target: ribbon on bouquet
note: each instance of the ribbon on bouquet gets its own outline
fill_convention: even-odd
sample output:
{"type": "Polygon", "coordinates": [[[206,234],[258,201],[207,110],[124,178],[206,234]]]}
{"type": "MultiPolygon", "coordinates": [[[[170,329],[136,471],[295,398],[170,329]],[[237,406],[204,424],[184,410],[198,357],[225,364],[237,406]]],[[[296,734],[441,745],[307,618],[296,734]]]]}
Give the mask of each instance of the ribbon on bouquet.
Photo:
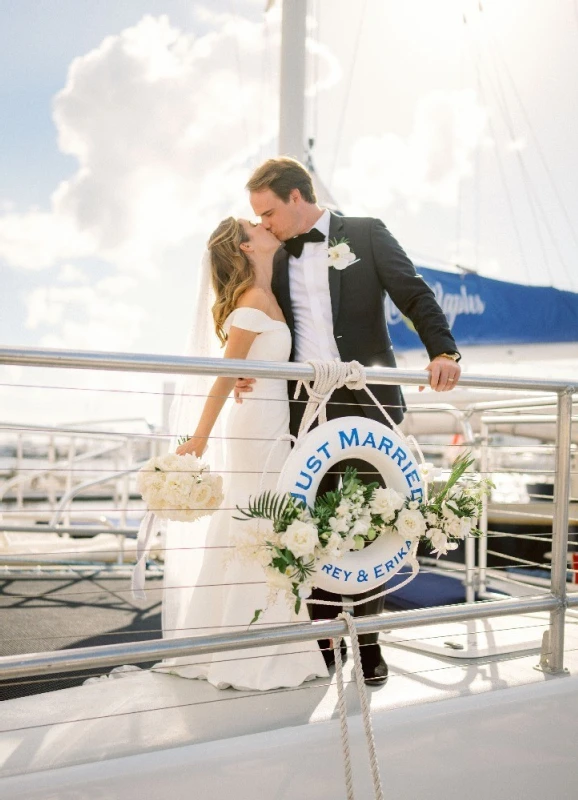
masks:
{"type": "Polygon", "coordinates": [[[146,600],[146,595],[144,588],[145,583],[146,563],[150,550],[152,539],[155,533],[155,521],[163,525],[163,523],[153,511],[148,511],[143,518],[140,524],[137,539],[137,560],[132,574],[131,587],[133,598],[137,600],[146,600]]]}

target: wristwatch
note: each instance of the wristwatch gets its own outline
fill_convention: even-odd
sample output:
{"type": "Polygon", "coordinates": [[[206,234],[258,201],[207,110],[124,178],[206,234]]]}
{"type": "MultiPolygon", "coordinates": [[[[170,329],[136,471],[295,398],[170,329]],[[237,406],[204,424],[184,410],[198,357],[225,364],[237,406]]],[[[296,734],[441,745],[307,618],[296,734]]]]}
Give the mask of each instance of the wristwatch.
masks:
{"type": "Polygon", "coordinates": [[[435,357],[442,357],[447,358],[456,362],[459,362],[461,358],[460,354],[456,352],[451,352],[453,353],[442,353],[435,357]]]}

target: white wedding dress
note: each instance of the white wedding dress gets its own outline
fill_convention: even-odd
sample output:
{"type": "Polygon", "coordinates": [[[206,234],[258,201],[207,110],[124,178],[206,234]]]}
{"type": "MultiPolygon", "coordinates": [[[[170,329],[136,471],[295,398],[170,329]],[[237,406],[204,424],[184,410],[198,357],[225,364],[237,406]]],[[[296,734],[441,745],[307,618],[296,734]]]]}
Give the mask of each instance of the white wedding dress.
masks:
{"type": "MultiPolygon", "coordinates": [[[[258,564],[248,564],[235,557],[232,540],[243,524],[233,519],[237,506],[246,508],[249,497],[257,495],[266,461],[271,456],[263,489],[275,489],[278,475],[289,453],[289,441],[274,442],[289,430],[289,409],[286,380],[258,379],[242,404],[226,401],[230,408],[226,424],[226,443],[225,498],[221,508],[211,516],[194,523],[168,523],[163,604],[163,636],[196,636],[212,633],[248,630],[255,611],[266,607],[268,593],[262,569],[258,564]],[[176,570],[171,568],[171,559],[178,559],[176,570]]],[[[218,688],[268,690],[280,687],[294,687],[307,680],[329,675],[316,641],[305,643],[248,649],[199,657],[187,657],[165,660],[153,669],[191,678],[205,679],[218,688]]],[[[232,311],[223,327],[227,332],[232,326],[258,332],[246,359],[266,361],[288,361],[291,349],[291,334],[286,324],[272,319],[261,311],[244,307],[232,311]]],[[[283,596],[278,599],[250,630],[258,630],[262,624],[278,624],[309,620],[305,604],[296,616],[283,596]]]]}

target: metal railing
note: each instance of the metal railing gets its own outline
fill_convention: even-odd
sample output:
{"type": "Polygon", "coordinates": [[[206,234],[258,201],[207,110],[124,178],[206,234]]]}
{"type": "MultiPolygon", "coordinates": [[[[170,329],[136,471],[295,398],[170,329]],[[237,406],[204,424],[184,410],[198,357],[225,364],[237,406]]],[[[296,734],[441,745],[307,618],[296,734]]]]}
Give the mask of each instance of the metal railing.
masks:
{"type": "MultiPolygon", "coordinates": [[[[66,525],[72,521],[67,504],[81,491],[103,484],[110,485],[115,501],[114,512],[118,505],[121,526],[126,525],[127,504],[131,490],[129,482],[135,462],[144,461],[158,453],[159,445],[158,437],[151,433],[119,433],[109,430],[82,430],[73,425],[65,426],[25,425],[0,422],[0,432],[13,432],[16,442],[14,464],[9,468],[13,475],[0,484],[0,504],[8,500],[12,501],[16,510],[23,511],[26,499],[45,498],[50,512],[50,525],[56,525],[63,514],[66,525]],[[25,437],[34,436],[35,448],[45,447],[48,455],[47,462],[40,467],[21,471],[24,464],[37,459],[24,459],[25,437]],[[104,456],[110,465],[108,469],[108,476],[85,480],[81,483],[74,485],[74,473],[80,465],[86,465],[84,473],[101,472],[104,456]],[[141,453],[135,459],[135,447],[137,443],[141,453]],[[99,446],[87,449],[87,444],[98,442],[99,446]],[[42,487],[35,494],[31,489],[36,486],[42,487]],[[58,451],[66,453],[64,457],[58,457],[58,451]]],[[[106,420],[110,424],[117,422],[142,422],[141,418],[123,420],[106,420]]]]}
{"type": "MultiPolygon", "coordinates": [[[[567,598],[566,559],[568,536],[572,400],[578,381],[519,379],[466,375],[459,380],[462,387],[504,389],[556,394],[557,400],[555,493],[554,498],[552,567],[550,591],[543,596],[484,601],[447,607],[437,607],[357,618],[356,624],[361,634],[444,622],[494,617],[541,610],[550,612],[550,622],[540,662],[543,669],[553,674],[564,672],[564,633],[565,613],[568,606],[578,606],[578,596],[567,598]]],[[[144,662],[159,658],[190,656],[283,643],[293,643],[348,634],[345,621],[334,621],[269,627],[258,631],[170,639],[14,656],[0,658],[0,678],[14,678],[33,675],[43,675],[85,668],[144,662]]],[[[198,359],[170,356],[14,348],[0,348],[0,364],[174,374],[198,374],[218,376],[313,380],[313,370],[310,365],[221,359],[198,359]]],[[[428,385],[428,372],[373,367],[366,370],[368,383],[386,384],[428,385]]]]}

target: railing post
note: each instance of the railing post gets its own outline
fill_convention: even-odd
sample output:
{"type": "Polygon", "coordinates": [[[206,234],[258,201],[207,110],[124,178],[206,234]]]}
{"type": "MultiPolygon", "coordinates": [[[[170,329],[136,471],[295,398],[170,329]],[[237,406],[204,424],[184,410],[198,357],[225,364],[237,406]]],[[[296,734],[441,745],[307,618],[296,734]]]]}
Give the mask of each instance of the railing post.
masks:
{"type": "Polygon", "coordinates": [[[473,536],[469,535],[465,539],[465,599],[467,603],[471,603],[475,602],[476,596],[476,573],[475,540],[473,536]]]}
{"type": "Polygon", "coordinates": [[[47,496],[51,513],[53,512],[56,502],[56,489],[55,482],[57,479],[54,469],[56,465],[56,445],[54,436],[50,436],[48,442],[48,459],[49,469],[46,480],[47,490],[47,496]]]}
{"type": "MultiPolygon", "coordinates": [[[[127,514],[130,492],[130,474],[126,473],[122,480],[122,489],[120,495],[120,502],[121,506],[120,513],[120,525],[125,528],[127,524],[127,514]]],[[[130,469],[131,465],[134,463],[133,442],[132,438],[128,438],[125,446],[126,450],[125,455],[125,465],[126,469],[130,469]]]]}
{"type": "MultiPolygon", "coordinates": [[[[470,536],[466,536],[464,546],[465,586],[465,599],[467,603],[473,603],[476,599],[476,592],[478,588],[476,557],[476,543],[474,537],[470,536]]],[[[472,445],[474,442],[474,435],[470,420],[462,415],[462,427],[464,438],[464,444],[472,445]]]]}
{"type": "Polygon", "coordinates": [[[564,673],[564,632],[567,584],[567,565],[569,506],[571,435],[572,413],[572,393],[575,387],[569,387],[558,393],[556,433],[556,467],[554,497],[551,592],[561,603],[558,607],[550,612],[550,622],[549,635],[544,637],[540,665],[541,669],[552,674],[564,673]]]}
{"type": "MultiPolygon", "coordinates": [[[[70,437],[68,447],[68,453],[67,457],[68,463],[64,492],[64,494],[68,494],[71,491],[73,483],[73,465],[76,454],[76,441],[75,437],[70,437]]],[[[69,526],[71,523],[71,517],[70,508],[67,508],[63,521],[64,525],[69,526]]]]}
{"type": "Polygon", "coordinates": [[[16,486],[16,508],[21,511],[23,507],[23,482],[25,478],[25,474],[22,472],[24,455],[24,449],[23,436],[21,432],[17,433],[16,456],[16,467],[15,471],[17,476],[19,476],[19,480],[16,486]]]}
{"type": "MultiPolygon", "coordinates": [[[[478,593],[480,598],[483,598],[487,591],[487,566],[488,522],[488,499],[486,495],[482,496],[482,513],[479,522],[479,527],[482,532],[478,545],[478,593]]],[[[480,429],[480,472],[483,479],[487,478],[489,470],[489,455],[488,451],[489,441],[489,434],[488,425],[482,421],[480,429]]]]}

